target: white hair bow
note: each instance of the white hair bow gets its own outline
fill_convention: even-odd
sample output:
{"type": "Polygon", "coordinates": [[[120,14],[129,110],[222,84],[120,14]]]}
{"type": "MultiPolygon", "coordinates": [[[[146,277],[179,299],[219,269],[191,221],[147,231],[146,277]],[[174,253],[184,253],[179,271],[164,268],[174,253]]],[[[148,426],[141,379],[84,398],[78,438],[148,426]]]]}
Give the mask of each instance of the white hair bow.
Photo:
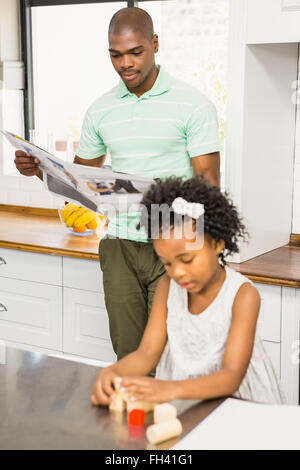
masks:
{"type": "Polygon", "coordinates": [[[172,202],[172,207],[175,213],[182,215],[187,215],[192,218],[197,220],[200,216],[204,214],[204,205],[200,203],[190,202],[189,202],[184,199],[180,197],[178,197],[172,202]]]}

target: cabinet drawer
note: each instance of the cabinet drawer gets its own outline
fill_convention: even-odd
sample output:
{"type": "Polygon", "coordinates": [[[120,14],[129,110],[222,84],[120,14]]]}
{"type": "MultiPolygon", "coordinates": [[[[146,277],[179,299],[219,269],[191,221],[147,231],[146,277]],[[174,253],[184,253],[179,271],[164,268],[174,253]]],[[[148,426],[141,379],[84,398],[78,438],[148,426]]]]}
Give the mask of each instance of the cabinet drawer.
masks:
{"type": "Polygon", "coordinates": [[[0,278],[0,338],[7,341],[22,343],[55,350],[62,350],[62,288],[60,287],[3,278],[0,278]]]}
{"type": "Polygon", "coordinates": [[[278,343],[271,342],[267,341],[263,341],[263,344],[267,354],[269,357],[273,365],[279,379],[281,376],[280,360],[281,354],[281,345],[278,343]]]}
{"type": "Polygon", "coordinates": [[[108,318],[105,306],[103,294],[78,290],[79,289],[64,288],[64,311],[63,326],[64,324],[63,349],[64,352],[109,362],[115,362],[116,358],[112,346],[109,333],[109,327],[108,318]]]}
{"type": "Polygon", "coordinates": [[[60,256],[56,256],[20,251],[22,250],[13,250],[0,248],[0,277],[10,278],[35,282],[62,286],[62,259],[60,256]]]}
{"type": "Polygon", "coordinates": [[[275,342],[280,342],[281,338],[281,287],[267,285],[261,284],[255,284],[255,285],[259,291],[261,298],[261,306],[258,321],[257,327],[260,335],[263,340],[275,342]]]}
{"type": "Polygon", "coordinates": [[[92,261],[72,258],[64,257],[63,260],[63,283],[64,287],[67,287],[103,293],[103,283],[102,270],[101,272],[99,261],[92,261]]]}

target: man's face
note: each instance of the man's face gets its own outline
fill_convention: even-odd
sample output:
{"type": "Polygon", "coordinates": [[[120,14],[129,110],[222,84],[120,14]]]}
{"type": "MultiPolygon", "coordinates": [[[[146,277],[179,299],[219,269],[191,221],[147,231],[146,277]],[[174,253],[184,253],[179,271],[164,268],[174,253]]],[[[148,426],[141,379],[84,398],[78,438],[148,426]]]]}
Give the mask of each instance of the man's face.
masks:
{"type": "Polygon", "coordinates": [[[155,53],[158,49],[158,39],[156,34],[151,42],[138,33],[126,29],[121,35],[117,35],[111,34],[109,37],[109,50],[112,63],[115,69],[129,89],[133,89],[138,87],[143,84],[153,70],[155,63],[155,53]]]}

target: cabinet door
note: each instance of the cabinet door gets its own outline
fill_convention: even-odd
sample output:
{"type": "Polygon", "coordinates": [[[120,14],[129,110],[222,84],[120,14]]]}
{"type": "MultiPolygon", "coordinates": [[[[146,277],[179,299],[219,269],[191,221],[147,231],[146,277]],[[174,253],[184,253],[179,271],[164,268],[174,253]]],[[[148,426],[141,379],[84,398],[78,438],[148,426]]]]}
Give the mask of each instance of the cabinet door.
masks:
{"type": "Polygon", "coordinates": [[[32,345],[61,351],[62,347],[62,288],[60,287],[10,279],[0,278],[0,338],[4,340],[32,345]]]}
{"type": "Polygon", "coordinates": [[[265,348],[266,352],[272,363],[279,379],[281,376],[281,370],[280,366],[281,358],[281,347],[280,343],[278,343],[267,341],[263,341],[263,344],[265,348]]]}
{"type": "Polygon", "coordinates": [[[102,270],[101,272],[99,261],[85,260],[73,258],[63,257],[63,283],[64,287],[71,287],[71,288],[84,290],[103,293],[103,283],[102,270]]]}
{"type": "Polygon", "coordinates": [[[13,250],[0,248],[0,276],[3,277],[29,281],[49,284],[61,286],[62,284],[62,257],[44,254],[34,253],[17,250],[13,250]]]}
{"type": "Polygon", "coordinates": [[[116,358],[110,340],[108,319],[103,294],[83,291],[78,289],[64,288],[64,308],[63,323],[64,327],[63,346],[63,351],[67,353],[78,355],[109,362],[115,362],[116,358]]]}
{"type": "Polygon", "coordinates": [[[276,286],[256,283],[255,285],[259,291],[261,298],[261,305],[260,312],[257,325],[258,331],[262,339],[267,341],[276,342],[280,343],[281,339],[281,286],[276,286]]]}

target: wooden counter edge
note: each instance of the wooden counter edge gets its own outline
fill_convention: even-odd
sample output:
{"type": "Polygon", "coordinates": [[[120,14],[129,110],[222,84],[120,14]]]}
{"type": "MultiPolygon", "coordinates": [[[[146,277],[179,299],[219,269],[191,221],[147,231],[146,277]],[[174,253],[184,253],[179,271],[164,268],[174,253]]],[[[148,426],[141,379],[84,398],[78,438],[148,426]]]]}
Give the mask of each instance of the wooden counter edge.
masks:
{"type": "Polygon", "coordinates": [[[300,288],[300,281],[287,279],[275,278],[262,275],[258,275],[250,274],[241,270],[240,271],[238,270],[239,273],[247,277],[252,281],[258,283],[260,283],[272,285],[279,285],[285,287],[300,288]]]}
{"type": "Polygon", "coordinates": [[[289,245],[295,247],[300,247],[300,234],[292,234],[294,233],[290,234],[290,238],[289,245]]]}
{"type": "MultiPolygon", "coordinates": [[[[99,255],[97,254],[76,251],[43,246],[31,245],[13,242],[3,241],[0,240],[0,247],[10,249],[33,252],[36,253],[70,257],[81,259],[96,261],[99,261],[99,255]]],[[[269,277],[268,276],[256,275],[241,271],[237,271],[239,272],[254,282],[280,286],[296,288],[300,288],[300,281],[269,277]]]]}
{"type": "Polygon", "coordinates": [[[99,255],[91,253],[78,251],[74,250],[69,250],[63,249],[44,246],[32,245],[13,242],[3,241],[0,240],[0,247],[10,249],[33,252],[36,253],[70,257],[83,259],[97,261],[99,260],[99,255]]]}

